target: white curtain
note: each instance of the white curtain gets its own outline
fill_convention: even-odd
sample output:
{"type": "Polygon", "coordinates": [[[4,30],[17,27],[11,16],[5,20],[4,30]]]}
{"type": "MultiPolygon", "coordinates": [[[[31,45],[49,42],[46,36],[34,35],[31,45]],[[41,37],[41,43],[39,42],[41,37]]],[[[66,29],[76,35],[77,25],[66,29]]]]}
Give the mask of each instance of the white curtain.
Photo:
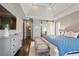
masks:
{"type": "Polygon", "coordinates": [[[42,34],[45,34],[46,31],[47,35],[54,35],[55,33],[54,28],[55,30],[54,22],[52,21],[42,21],[42,34]]]}

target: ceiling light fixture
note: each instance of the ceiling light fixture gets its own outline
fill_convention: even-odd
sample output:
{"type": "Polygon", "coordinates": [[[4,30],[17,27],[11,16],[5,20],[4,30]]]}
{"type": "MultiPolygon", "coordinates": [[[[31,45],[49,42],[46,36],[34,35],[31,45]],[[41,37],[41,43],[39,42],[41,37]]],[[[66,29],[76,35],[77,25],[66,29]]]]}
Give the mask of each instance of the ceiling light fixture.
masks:
{"type": "Polygon", "coordinates": [[[40,23],[40,26],[42,26],[42,23],[40,23]]]}
{"type": "Polygon", "coordinates": [[[51,10],[53,8],[49,7],[48,10],[51,10]]]}
{"type": "Polygon", "coordinates": [[[34,5],[33,6],[34,8],[38,8],[38,6],[34,5]]]}
{"type": "Polygon", "coordinates": [[[56,3],[53,8],[56,12],[56,3]]]}
{"type": "Polygon", "coordinates": [[[39,7],[35,4],[32,4],[32,7],[37,8],[39,7]]]}
{"type": "Polygon", "coordinates": [[[36,5],[38,3],[32,3],[32,5],[36,5]]]}

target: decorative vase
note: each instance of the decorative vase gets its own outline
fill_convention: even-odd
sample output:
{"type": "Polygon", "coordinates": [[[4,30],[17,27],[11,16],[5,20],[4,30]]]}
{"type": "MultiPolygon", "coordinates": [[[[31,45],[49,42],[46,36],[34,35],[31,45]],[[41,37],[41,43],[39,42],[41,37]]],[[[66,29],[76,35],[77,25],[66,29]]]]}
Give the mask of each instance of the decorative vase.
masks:
{"type": "Polygon", "coordinates": [[[7,24],[4,29],[4,36],[8,37],[9,35],[9,29],[8,24],[7,24]]]}

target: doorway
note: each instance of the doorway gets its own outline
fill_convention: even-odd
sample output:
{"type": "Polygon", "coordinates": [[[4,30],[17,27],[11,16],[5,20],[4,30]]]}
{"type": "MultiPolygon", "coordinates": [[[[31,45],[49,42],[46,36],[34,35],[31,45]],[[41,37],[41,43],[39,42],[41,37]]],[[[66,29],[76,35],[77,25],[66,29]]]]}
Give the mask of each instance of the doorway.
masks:
{"type": "Polygon", "coordinates": [[[32,38],[32,20],[27,20],[26,23],[26,37],[28,37],[32,38]]]}
{"type": "Polygon", "coordinates": [[[25,39],[29,37],[30,38],[32,38],[33,34],[32,36],[32,23],[33,23],[32,19],[28,19],[30,20],[24,20],[23,23],[23,38],[25,39]]]}

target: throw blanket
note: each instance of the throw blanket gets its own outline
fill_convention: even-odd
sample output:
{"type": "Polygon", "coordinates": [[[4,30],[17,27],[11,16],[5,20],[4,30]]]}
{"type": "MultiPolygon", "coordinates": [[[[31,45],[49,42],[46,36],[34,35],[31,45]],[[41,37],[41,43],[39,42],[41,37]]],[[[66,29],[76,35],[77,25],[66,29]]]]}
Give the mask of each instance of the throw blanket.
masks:
{"type": "Polygon", "coordinates": [[[73,52],[79,52],[79,38],[75,38],[63,36],[45,36],[43,37],[47,39],[46,40],[53,44],[57,47],[59,51],[59,55],[62,56],[66,54],[64,53],[73,52]]]}

